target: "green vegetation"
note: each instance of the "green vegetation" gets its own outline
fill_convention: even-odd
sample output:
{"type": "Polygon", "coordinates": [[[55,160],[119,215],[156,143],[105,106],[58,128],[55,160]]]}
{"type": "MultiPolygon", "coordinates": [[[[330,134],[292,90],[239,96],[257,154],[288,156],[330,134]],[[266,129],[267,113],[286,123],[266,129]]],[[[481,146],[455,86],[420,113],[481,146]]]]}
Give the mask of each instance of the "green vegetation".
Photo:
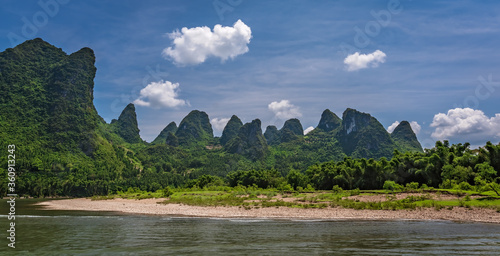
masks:
{"type": "Polygon", "coordinates": [[[180,145],[188,146],[199,145],[203,145],[208,143],[212,141],[213,135],[213,131],[209,119],[208,115],[204,112],[196,110],[192,110],[181,122],[175,134],[178,139],[180,145]]]}
{"type": "Polygon", "coordinates": [[[226,125],[223,131],[222,135],[220,139],[220,143],[221,145],[225,145],[232,139],[238,136],[239,131],[240,129],[243,125],[242,121],[235,115],[233,115],[226,125]]]}
{"type": "MultiPolygon", "coordinates": [[[[477,150],[470,150],[468,144],[449,145],[448,141],[438,142],[434,148],[423,151],[408,122],[402,122],[390,135],[372,115],[347,108],[341,119],[329,110],[324,110],[317,128],[304,136],[299,119],[289,119],[280,130],[270,125],[262,135],[260,119],[244,124],[234,115],[228,123],[221,138],[214,137],[208,116],[204,111],[192,110],[177,127],[172,121],[151,144],[140,139],[134,104],[127,105],[117,120],[107,124],[97,113],[93,104],[93,80],[96,72],[94,52],[86,47],[70,55],[40,39],[34,39],[0,53],[0,148],[6,149],[9,144],[16,144],[16,193],[22,196],[44,197],[49,196],[135,196],[131,198],[170,197],[172,201],[178,200],[182,189],[202,190],[211,187],[223,187],[229,191],[245,189],[264,190],[276,193],[305,193],[323,190],[354,194],[362,190],[384,189],[396,192],[409,189],[436,188],[486,195],[492,198],[480,202],[463,200],[463,205],[496,204],[500,191],[500,145],[489,143],[477,150]]],[[[327,199],[326,206],[345,204],[354,207],[391,208],[395,202],[380,204],[340,200],[336,197],[327,199]]],[[[7,158],[0,159],[0,195],[7,195],[7,158]]],[[[425,200],[398,202],[406,207],[429,203],[425,200]]],[[[293,203],[268,199],[266,206],[293,203]]],[[[213,202],[232,200],[224,192],[213,202]]]]}
{"type": "MultiPolygon", "coordinates": [[[[171,122],[165,127],[155,139],[152,143],[153,144],[167,144],[171,145],[172,142],[169,143],[169,139],[172,140],[173,136],[175,137],[175,133],[177,129],[176,123],[175,122],[171,122]]],[[[176,146],[178,145],[173,145],[176,146]]]]}
{"type": "MultiPolygon", "coordinates": [[[[260,189],[253,186],[249,187],[240,186],[234,187],[215,186],[200,190],[199,188],[191,189],[173,189],[169,199],[163,202],[166,204],[182,204],[196,206],[232,206],[243,207],[246,209],[268,207],[316,208],[339,207],[361,210],[414,210],[420,208],[433,208],[436,210],[446,209],[450,210],[454,207],[460,207],[471,208],[473,207],[500,210],[500,197],[492,197],[480,194],[474,194],[476,198],[472,200],[468,193],[454,199],[440,199],[441,193],[454,194],[452,190],[425,190],[421,189],[419,193],[415,192],[411,193],[405,192],[377,191],[368,191],[364,192],[354,191],[340,191],[281,192],[275,189],[260,189]],[[370,200],[363,201],[359,199],[366,199],[377,195],[383,199],[370,201],[370,200]],[[397,195],[406,197],[398,199],[397,195]]],[[[132,195],[122,194],[117,196],[125,198],[137,198],[144,197],[144,194],[134,193],[132,195]]]]}
{"type": "Polygon", "coordinates": [[[139,134],[140,131],[138,127],[137,118],[135,110],[135,106],[132,104],[128,104],[125,108],[120,115],[118,120],[113,119],[110,126],[114,133],[118,134],[120,136],[128,143],[138,143],[142,141],[139,134]]]}
{"type": "Polygon", "coordinates": [[[252,160],[257,160],[262,159],[266,156],[268,151],[268,147],[265,139],[262,133],[261,126],[261,121],[258,119],[254,119],[251,123],[247,123],[242,126],[239,130],[238,135],[227,143],[227,151],[231,153],[236,154],[242,155],[252,160]]]}

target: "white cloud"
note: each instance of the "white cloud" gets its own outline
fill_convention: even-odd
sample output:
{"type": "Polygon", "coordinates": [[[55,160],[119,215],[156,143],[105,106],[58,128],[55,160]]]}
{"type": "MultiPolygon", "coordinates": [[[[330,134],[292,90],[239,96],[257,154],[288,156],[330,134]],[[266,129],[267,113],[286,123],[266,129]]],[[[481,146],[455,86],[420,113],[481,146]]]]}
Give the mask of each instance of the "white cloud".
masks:
{"type": "Polygon", "coordinates": [[[186,105],[190,105],[186,101],[178,98],[178,93],[179,83],[172,83],[168,81],[162,81],[157,82],[153,82],[148,85],[140,91],[140,96],[133,103],[140,106],[145,106],[154,108],[173,107],[177,107],[186,105]]]}
{"type": "Polygon", "coordinates": [[[384,63],[386,58],[386,54],[379,50],[377,50],[372,53],[368,54],[360,54],[359,52],[355,52],[355,53],[350,55],[345,58],[344,62],[346,65],[348,71],[354,71],[370,67],[377,67],[380,63],[384,63]]]}
{"type": "Polygon", "coordinates": [[[417,124],[419,123],[415,121],[411,121],[410,124],[410,125],[414,133],[417,135],[420,133],[421,129],[421,125],[417,124]]]}
{"type": "MultiPolygon", "coordinates": [[[[421,130],[421,126],[416,121],[412,121],[410,122],[409,122],[412,129],[415,134],[417,135],[419,134],[421,130]]],[[[399,121],[396,121],[388,127],[387,130],[390,133],[392,133],[394,130],[400,123],[399,121]]]]}
{"type": "Polygon", "coordinates": [[[169,47],[163,50],[163,56],[173,60],[175,64],[179,66],[202,64],[208,57],[216,57],[224,61],[228,59],[232,59],[249,51],[248,45],[252,36],[251,29],[239,19],[232,27],[228,26],[215,25],[213,31],[208,27],[182,28],[180,32],[176,31],[168,35],[173,39],[173,47],[169,47]]]}
{"type": "Polygon", "coordinates": [[[400,123],[399,121],[396,121],[388,127],[387,130],[389,133],[392,133],[394,130],[400,123]]]}
{"type": "Polygon", "coordinates": [[[223,130],[230,119],[231,118],[212,118],[210,122],[215,129],[215,130],[222,131],[224,131],[223,130]]]}
{"type": "Polygon", "coordinates": [[[279,102],[275,101],[269,104],[268,107],[275,115],[276,118],[285,120],[286,119],[301,117],[302,115],[299,110],[300,109],[292,104],[291,104],[289,100],[282,100],[279,102]]]}
{"type": "Polygon", "coordinates": [[[474,110],[470,108],[456,108],[454,109],[450,109],[446,114],[442,113],[439,113],[434,116],[433,121],[430,126],[435,128],[434,132],[430,135],[437,140],[452,140],[462,142],[478,143],[479,144],[496,139],[500,138],[500,114],[497,113],[495,116],[490,118],[485,115],[483,111],[479,110],[474,110]]]}
{"type": "Polygon", "coordinates": [[[311,126],[307,128],[304,130],[304,135],[305,135],[312,131],[313,129],[314,131],[314,127],[311,126]]]}

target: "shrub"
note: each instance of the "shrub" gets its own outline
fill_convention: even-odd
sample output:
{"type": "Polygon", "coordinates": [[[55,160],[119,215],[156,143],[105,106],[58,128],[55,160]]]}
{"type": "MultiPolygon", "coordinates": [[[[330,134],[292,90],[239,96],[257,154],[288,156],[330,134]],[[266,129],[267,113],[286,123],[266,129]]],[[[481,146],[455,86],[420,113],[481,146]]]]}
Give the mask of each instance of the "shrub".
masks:
{"type": "Polygon", "coordinates": [[[458,185],[458,188],[461,190],[474,190],[474,187],[469,184],[469,183],[464,181],[462,182],[458,185]]]}
{"type": "Polygon", "coordinates": [[[417,182],[410,182],[412,183],[407,183],[406,185],[406,189],[409,190],[418,190],[419,186],[419,183],[417,182]]]}
{"type": "Polygon", "coordinates": [[[402,188],[402,186],[393,181],[388,180],[384,182],[383,189],[388,190],[394,191],[401,190],[402,188]]]}
{"type": "Polygon", "coordinates": [[[333,193],[338,194],[339,194],[343,193],[343,189],[337,185],[334,185],[332,189],[333,193]]]}
{"type": "Polygon", "coordinates": [[[170,188],[170,186],[169,188],[168,186],[164,188],[162,192],[163,197],[168,198],[173,194],[173,192],[170,188]]]}

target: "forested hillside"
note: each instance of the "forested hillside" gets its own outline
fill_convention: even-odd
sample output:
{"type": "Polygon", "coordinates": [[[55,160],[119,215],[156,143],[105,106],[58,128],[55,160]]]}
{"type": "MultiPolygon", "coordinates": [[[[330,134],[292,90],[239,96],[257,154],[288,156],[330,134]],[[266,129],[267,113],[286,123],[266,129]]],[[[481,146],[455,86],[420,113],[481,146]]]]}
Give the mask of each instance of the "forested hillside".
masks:
{"type": "MultiPolygon", "coordinates": [[[[194,109],[177,125],[172,121],[151,144],[141,140],[134,104],[127,105],[121,114],[109,124],[99,116],[93,104],[93,89],[96,70],[94,52],[87,47],[70,55],[40,39],[34,39],[0,53],[0,147],[6,150],[8,145],[16,145],[16,190],[20,195],[41,196],[79,196],[102,195],[135,188],[147,191],[155,191],[166,187],[201,186],[220,184],[268,187],[312,187],[318,189],[332,189],[334,185],[347,189],[379,189],[388,181],[404,184],[414,182],[431,186],[477,185],[496,184],[500,169],[500,145],[489,144],[478,150],[469,150],[468,144],[450,145],[446,142],[438,142],[434,148],[424,152],[408,122],[402,121],[392,134],[388,133],[376,118],[353,109],[346,109],[341,118],[328,109],[323,112],[316,128],[305,135],[299,119],[289,119],[280,129],[270,125],[263,132],[259,118],[246,123],[233,114],[220,137],[214,137],[208,114],[194,109]]],[[[7,195],[7,157],[0,159],[0,195],[7,195]]]]}

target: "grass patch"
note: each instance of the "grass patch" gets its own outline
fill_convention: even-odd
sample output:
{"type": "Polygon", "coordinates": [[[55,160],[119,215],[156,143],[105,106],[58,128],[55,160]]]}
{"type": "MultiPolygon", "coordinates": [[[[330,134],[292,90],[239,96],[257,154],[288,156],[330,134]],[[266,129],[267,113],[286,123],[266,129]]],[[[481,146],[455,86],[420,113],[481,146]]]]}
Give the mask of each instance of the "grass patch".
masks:
{"type": "MultiPolygon", "coordinates": [[[[169,204],[182,204],[194,206],[236,206],[246,209],[272,207],[313,208],[341,207],[362,210],[412,210],[420,208],[433,208],[437,210],[451,210],[455,207],[474,208],[489,208],[500,212],[500,197],[491,194],[493,192],[480,193],[472,191],[465,191],[445,189],[425,190],[416,195],[409,195],[402,199],[397,199],[397,195],[405,192],[398,192],[383,190],[369,190],[365,191],[357,190],[332,192],[328,191],[281,193],[273,189],[262,189],[239,187],[232,188],[228,187],[212,187],[208,189],[170,189],[169,198],[162,203],[169,204]],[[362,199],[365,196],[378,196],[386,194],[385,198],[380,201],[372,202],[348,198],[355,195],[362,199]],[[456,195],[458,199],[448,200],[440,200],[440,195],[444,194],[456,195]]],[[[91,200],[105,200],[117,198],[132,199],[165,198],[163,190],[151,192],[129,189],[128,191],[106,196],[93,196],[91,200]]]]}

